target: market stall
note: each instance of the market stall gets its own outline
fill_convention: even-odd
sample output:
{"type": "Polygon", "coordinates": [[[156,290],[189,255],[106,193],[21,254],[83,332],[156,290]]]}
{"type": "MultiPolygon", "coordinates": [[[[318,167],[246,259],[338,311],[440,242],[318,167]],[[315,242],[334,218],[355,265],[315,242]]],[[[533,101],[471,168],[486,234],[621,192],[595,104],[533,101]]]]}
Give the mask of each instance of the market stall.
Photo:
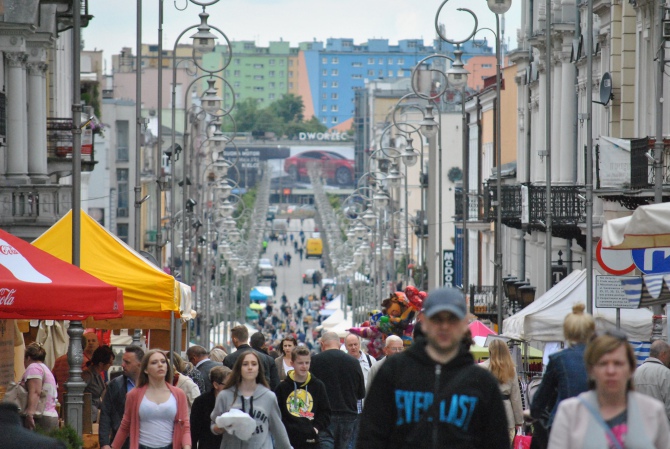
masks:
{"type": "MultiPolygon", "coordinates": [[[[97,319],[87,321],[86,326],[108,329],[120,329],[133,328],[170,330],[171,317],[186,319],[191,319],[190,294],[191,289],[177,281],[171,276],[149,262],[124,242],[108,231],[83,211],[81,217],[81,269],[106,282],[123,290],[124,311],[122,319],[103,320],[97,319]]],[[[71,262],[72,235],[71,230],[72,212],[70,212],[34,241],[33,245],[66,262],[71,262]]]]}

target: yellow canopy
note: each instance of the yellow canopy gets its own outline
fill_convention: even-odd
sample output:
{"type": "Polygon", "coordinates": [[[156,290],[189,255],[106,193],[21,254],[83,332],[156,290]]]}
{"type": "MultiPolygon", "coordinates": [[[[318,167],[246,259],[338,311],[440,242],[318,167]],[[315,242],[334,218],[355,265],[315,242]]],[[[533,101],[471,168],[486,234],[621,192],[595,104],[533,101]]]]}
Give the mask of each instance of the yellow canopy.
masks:
{"type": "MultiPolygon", "coordinates": [[[[180,285],[174,278],[150,263],[126,244],[108,231],[83,211],[81,215],[81,245],[80,268],[101,280],[123,290],[124,306],[124,317],[119,320],[105,320],[105,324],[96,321],[94,326],[104,328],[169,328],[146,318],[168,318],[173,311],[177,317],[180,312],[179,306],[181,294],[180,285]],[[139,316],[143,319],[132,319],[139,316]]],[[[72,210],[34,241],[33,245],[71,264],[72,238],[72,210]]]]}

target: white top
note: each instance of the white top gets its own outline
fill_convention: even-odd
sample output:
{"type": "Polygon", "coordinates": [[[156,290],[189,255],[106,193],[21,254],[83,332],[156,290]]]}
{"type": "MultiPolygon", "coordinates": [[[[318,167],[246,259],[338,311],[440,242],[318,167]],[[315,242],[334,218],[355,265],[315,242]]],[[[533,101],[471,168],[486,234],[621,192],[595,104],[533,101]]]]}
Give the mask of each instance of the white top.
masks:
{"type": "Polygon", "coordinates": [[[177,402],[175,397],[171,394],[168,400],[162,403],[157,404],[149,400],[146,396],[142,399],[139,410],[140,424],[139,444],[152,447],[162,447],[171,444],[173,440],[174,423],[177,412],[177,402]]]}
{"type": "Polygon", "coordinates": [[[294,370],[294,367],[290,366],[289,367],[286,363],[286,358],[282,359],[282,360],[284,371],[288,377],[289,370],[290,371],[294,370]]]}

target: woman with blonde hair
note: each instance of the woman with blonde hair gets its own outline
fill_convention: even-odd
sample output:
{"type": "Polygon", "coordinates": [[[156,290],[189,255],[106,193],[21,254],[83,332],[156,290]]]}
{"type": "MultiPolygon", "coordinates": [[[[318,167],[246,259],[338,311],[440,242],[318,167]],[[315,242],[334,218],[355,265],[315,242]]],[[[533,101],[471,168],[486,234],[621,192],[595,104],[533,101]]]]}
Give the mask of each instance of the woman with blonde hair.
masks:
{"type": "Polygon", "coordinates": [[[515,434],[517,428],[523,424],[523,409],[517,373],[509,349],[503,340],[495,339],[488,346],[490,358],[479,365],[489,370],[498,381],[506,413],[511,442],[515,434]]]}
{"type": "Polygon", "coordinates": [[[552,424],[558,405],[562,400],[576,396],[588,390],[588,378],[584,361],[584,353],[586,344],[595,333],[595,321],[590,314],[584,313],[585,304],[580,303],[573,305],[572,312],[565,317],[563,327],[565,339],[569,346],[565,349],[549,356],[549,361],[539,387],[533,398],[530,410],[531,417],[539,422],[541,426],[537,425],[533,438],[546,440],[552,424]],[[541,435],[536,431],[541,429],[546,429],[547,435],[541,435]]]}
{"type": "Polygon", "coordinates": [[[652,449],[667,449],[670,445],[670,430],[663,403],[651,397],[633,391],[632,377],[637,364],[634,353],[625,334],[614,329],[596,337],[586,347],[584,359],[589,378],[589,391],[564,401],[559,405],[550,436],[549,449],[579,449],[583,448],[604,449],[652,449]]]}
{"type": "Polygon", "coordinates": [[[226,351],[219,347],[215,347],[210,351],[209,358],[213,361],[222,363],[224,359],[227,355],[226,351]]]}
{"type": "Polygon", "coordinates": [[[147,352],[142,359],[137,386],[127,393],[123,418],[121,424],[112,444],[112,449],[120,449],[128,437],[130,437],[130,449],[191,449],[191,439],[188,402],[185,393],[180,389],[171,385],[169,381],[172,377],[172,366],[169,362],[166,353],[158,349],[154,349],[147,352]]]}

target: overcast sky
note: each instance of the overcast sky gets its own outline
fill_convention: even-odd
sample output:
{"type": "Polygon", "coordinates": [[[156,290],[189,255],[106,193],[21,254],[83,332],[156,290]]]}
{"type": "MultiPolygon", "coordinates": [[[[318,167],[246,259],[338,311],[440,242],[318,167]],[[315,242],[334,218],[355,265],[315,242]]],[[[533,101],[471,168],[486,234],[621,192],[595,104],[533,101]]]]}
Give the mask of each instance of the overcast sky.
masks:
{"type": "MultiPolygon", "coordinates": [[[[207,9],[210,24],[222,30],[230,40],[254,40],[259,46],[266,46],[269,41],[286,40],[293,46],[302,41],[320,40],[325,42],[329,38],[353,38],[355,44],[361,44],[369,38],[386,38],[394,45],[400,39],[423,38],[426,44],[431,44],[435,34],[434,27],[435,15],[442,1],[434,0],[221,0],[207,9]]],[[[104,49],[106,61],[110,61],[110,55],[119,53],[122,47],[136,47],[136,0],[94,0],[89,2],[89,13],[95,17],[83,32],[86,50],[104,49]]],[[[477,14],[480,27],[495,28],[495,15],[488,10],[485,0],[450,0],[443,8],[439,20],[445,24],[447,37],[451,39],[463,39],[472,31],[474,22],[467,13],[455,11],[457,7],[467,7],[477,14]]],[[[167,48],[172,48],[179,34],[191,25],[198,24],[201,8],[187,0],[164,0],[163,45],[167,48]]],[[[143,0],[143,43],[158,43],[158,12],[160,0],[143,0]]],[[[520,24],[521,0],[513,0],[513,6],[505,16],[505,38],[511,49],[516,47],[516,31],[520,24]]],[[[491,32],[484,30],[477,33],[477,38],[485,38],[493,44],[494,38],[491,32]]],[[[194,32],[188,32],[179,42],[190,43],[188,37],[194,32]]],[[[202,3],[211,3],[216,0],[198,0],[202,3]]]]}

